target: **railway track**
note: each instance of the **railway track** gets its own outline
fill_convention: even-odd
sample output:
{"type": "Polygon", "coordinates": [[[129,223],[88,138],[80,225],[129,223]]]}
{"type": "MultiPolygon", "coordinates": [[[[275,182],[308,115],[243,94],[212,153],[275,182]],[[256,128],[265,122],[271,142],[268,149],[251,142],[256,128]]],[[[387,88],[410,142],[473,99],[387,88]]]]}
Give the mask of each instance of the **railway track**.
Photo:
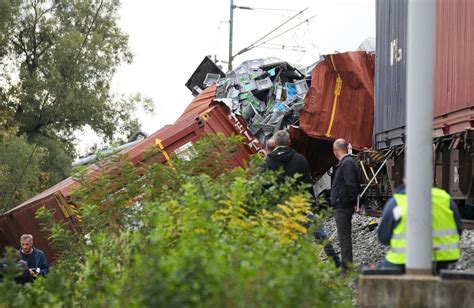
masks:
{"type": "MultiPolygon", "coordinates": [[[[472,230],[474,230],[474,220],[462,219],[463,224],[465,229],[472,230]]],[[[368,216],[377,217],[381,217],[382,215],[382,211],[380,210],[367,210],[365,211],[368,216]]]]}

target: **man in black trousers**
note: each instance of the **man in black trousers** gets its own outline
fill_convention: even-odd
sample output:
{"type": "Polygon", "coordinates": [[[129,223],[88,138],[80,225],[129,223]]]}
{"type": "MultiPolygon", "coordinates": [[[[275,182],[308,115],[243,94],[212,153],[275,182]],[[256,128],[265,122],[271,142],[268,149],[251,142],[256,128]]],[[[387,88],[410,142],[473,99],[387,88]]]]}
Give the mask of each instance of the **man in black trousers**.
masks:
{"type": "Polygon", "coordinates": [[[347,272],[349,265],[353,262],[352,241],[351,235],[352,219],[353,213],[355,212],[360,185],[360,171],[357,164],[348,152],[348,143],[343,139],[337,139],[333,145],[333,150],[335,157],[340,161],[334,168],[331,183],[331,204],[333,208],[333,215],[335,219],[338,237],[341,249],[342,273],[347,272]]]}
{"type": "MultiPolygon", "coordinates": [[[[278,179],[278,183],[282,184],[285,180],[285,177],[291,177],[297,174],[301,175],[298,179],[298,183],[304,183],[309,184],[308,191],[315,202],[314,190],[312,186],[311,174],[309,164],[306,158],[290,147],[290,138],[289,133],[283,130],[281,130],[276,132],[269,141],[273,144],[267,144],[267,150],[270,150],[261,169],[265,170],[277,170],[282,169],[283,173],[278,179]]],[[[330,242],[326,242],[327,237],[322,227],[318,227],[314,235],[316,240],[316,241],[325,242],[324,249],[327,256],[332,258],[336,267],[340,266],[340,260],[330,242]]],[[[307,216],[312,220],[314,217],[312,213],[307,216]]]]}

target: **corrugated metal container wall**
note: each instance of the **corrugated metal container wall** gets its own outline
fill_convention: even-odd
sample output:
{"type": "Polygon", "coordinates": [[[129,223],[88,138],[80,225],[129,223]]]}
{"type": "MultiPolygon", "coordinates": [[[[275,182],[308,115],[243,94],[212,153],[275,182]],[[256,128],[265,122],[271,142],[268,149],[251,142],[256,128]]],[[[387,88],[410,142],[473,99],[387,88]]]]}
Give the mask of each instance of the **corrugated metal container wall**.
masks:
{"type": "MultiPolygon", "coordinates": [[[[40,199],[11,211],[0,217],[0,248],[8,246],[19,248],[20,240],[20,236],[23,234],[32,234],[34,237],[34,245],[44,252],[49,262],[53,261],[57,256],[56,252],[47,239],[47,235],[42,230],[42,222],[41,222],[35,218],[36,211],[43,206],[48,210],[53,212],[53,218],[58,222],[69,222],[73,218],[63,211],[55,193],[44,198],[40,199]]],[[[73,224],[70,224],[71,228],[73,228],[73,224]]]]}
{"type": "MultiPolygon", "coordinates": [[[[258,141],[246,128],[245,123],[241,117],[230,114],[228,108],[223,104],[212,105],[215,92],[215,86],[197,97],[186,110],[182,117],[171,126],[167,126],[159,130],[138,144],[121,152],[130,161],[136,164],[144,160],[144,153],[150,146],[160,146],[169,155],[180,155],[184,149],[196,142],[205,134],[223,133],[227,136],[234,134],[243,136],[246,142],[228,161],[229,169],[240,166],[245,166],[251,155],[264,150],[262,145],[258,141]]],[[[44,205],[49,209],[54,209],[54,217],[56,221],[73,219],[61,210],[67,205],[66,200],[73,188],[78,185],[72,178],[68,178],[9,211],[4,215],[0,217],[0,248],[8,246],[18,246],[20,234],[29,233],[34,235],[36,246],[45,252],[48,259],[53,261],[57,255],[49,243],[46,235],[41,232],[41,224],[35,217],[36,210],[44,205]]],[[[97,176],[99,171],[93,164],[88,168],[92,177],[97,176]]],[[[167,163],[166,156],[160,156],[161,163],[167,163]]]]}
{"type": "Polygon", "coordinates": [[[359,149],[372,146],[374,108],[374,76],[375,70],[374,55],[359,51],[328,55],[313,69],[311,85],[305,99],[304,109],[300,111],[300,129],[309,137],[331,140],[343,138],[350,142],[354,148],[359,149]]]}
{"type": "Polygon", "coordinates": [[[395,145],[402,144],[404,132],[403,128],[406,120],[405,116],[406,58],[406,33],[407,11],[407,0],[377,0],[376,5],[376,66],[375,89],[375,148],[380,149],[395,145]]]}
{"type": "Polygon", "coordinates": [[[333,153],[333,141],[322,138],[316,138],[306,135],[303,130],[295,127],[290,127],[291,146],[299,153],[305,156],[309,163],[311,172],[313,176],[318,177],[328,170],[332,166],[336,164],[337,160],[333,153]]]}
{"type": "Polygon", "coordinates": [[[199,115],[203,120],[205,134],[211,134],[222,133],[227,136],[234,135],[239,135],[243,137],[244,141],[244,145],[241,146],[239,151],[234,154],[228,159],[230,166],[235,167],[246,167],[250,159],[250,156],[259,152],[265,155],[265,151],[264,147],[252,133],[250,133],[242,117],[229,112],[228,108],[224,104],[220,103],[199,115]]]}
{"type": "Polygon", "coordinates": [[[474,0],[437,0],[436,76],[435,81],[436,88],[434,110],[435,121],[434,126],[436,136],[450,134],[462,131],[468,127],[472,127],[472,121],[474,117],[474,0]]]}

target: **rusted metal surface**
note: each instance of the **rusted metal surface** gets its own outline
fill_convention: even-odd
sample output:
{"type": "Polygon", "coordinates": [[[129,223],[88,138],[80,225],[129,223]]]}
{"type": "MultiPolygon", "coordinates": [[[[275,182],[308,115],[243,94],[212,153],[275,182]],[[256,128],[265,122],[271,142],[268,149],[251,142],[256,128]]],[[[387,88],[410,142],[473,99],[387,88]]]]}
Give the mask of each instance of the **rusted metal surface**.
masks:
{"type": "MultiPolygon", "coordinates": [[[[245,166],[251,155],[263,150],[263,147],[246,128],[245,123],[241,118],[229,113],[228,107],[220,103],[211,105],[215,92],[215,87],[211,87],[196,97],[180,118],[172,125],[167,125],[136,145],[119,153],[135,164],[145,161],[144,152],[151,147],[159,147],[163,154],[159,158],[161,163],[166,163],[169,158],[178,153],[182,147],[188,146],[199,140],[203,135],[208,134],[222,133],[227,136],[234,134],[242,136],[245,144],[228,161],[230,167],[245,166]]],[[[77,231],[78,227],[74,223],[74,218],[64,209],[69,204],[64,204],[74,188],[80,185],[74,179],[68,178],[9,211],[4,215],[0,217],[0,247],[11,246],[17,247],[20,235],[24,233],[33,234],[36,246],[44,251],[50,260],[54,260],[56,253],[47,240],[47,236],[41,232],[40,222],[35,218],[36,210],[44,205],[49,209],[54,210],[54,217],[56,221],[68,220],[72,229],[77,231]]],[[[88,168],[87,172],[89,179],[93,180],[94,176],[102,172],[95,164],[88,168]]]]}
{"type": "Polygon", "coordinates": [[[474,37],[474,0],[460,0],[456,1],[442,0],[437,0],[436,53],[435,96],[434,109],[435,123],[434,121],[435,134],[450,134],[460,132],[467,128],[473,127],[474,117],[474,37]]]}
{"type": "Polygon", "coordinates": [[[235,166],[245,166],[251,155],[255,154],[259,152],[263,154],[264,152],[264,147],[246,127],[245,121],[241,117],[229,112],[228,108],[223,104],[219,104],[212,107],[208,110],[200,114],[200,118],[204,119],[204,129],[207,134],[224,133],[227,137],[233,134],[242,136],[244,144],[241,148],[239,152],[235,153],[232,158],[235,162],[235,166]]]}
{"type": "Polygon", "coordinates": [[[332,141],[321,138],[314,138],[307,135],[300,129],[292,127],[290,128],[291,146],[298,152],[306,157],[310,165],[311,173],[316,177],[320,176],[332,166],[336,164],[337,160],[333,153],[333,145],[332,141]]]}
{"type": "MultiPolygon", "coordinates": [[[[35,218],[35,214],[38,209],[44,206],[47,209],[53,212],[53,218],[57,221],[71,222],[72,217],[66,217],[64,212],[60,209],[60,205],[54,193],[45,197],[37,199],[6,214],[0,217],[0,246],[2,247],[11,246],[15,248],[19,248],[19,239],[22,234],[32,234],[34,237],[34,245],[45,252],[47,258],[50,261],[54,260],[57,256],[57,254],[47,239],[47,235],[42,230],[41,222],[35,218]]],[[[70,224],[72,229],[74,224],[70,224]]]]}
{"type": "Polygon", "coordinates": [[[472,220],[462,219],[463,224],[465,229],[472,230],[474,229],[474,220],[472,220]]]}
{"type": "Polygon", "coordinates": [[[348,52],[339,54],[327,55],[315,68],[312,72],[312,84],[305,98],[305,107],[300,113],[300,129],[309,137],[332,140],[343,138],[350,142],[354,148],[359,149],[372,146],[372,139],[374,115],[374,85],[375,55],[364,52],[348,52]]]}
{"type": "Polygon", "coordinates": [[[209,87],[205,89],[202,93],[195,97],[185,110],[181,116],[175,121],[175,124],[183,121],[188,122],[193,122],[197,116],[206,110],[211,107],[211,104],[216,95],[216,85],[214,84],[209,87]]]}
{"type": "Polygon", "coordinates": [[[29,204],[32,203],[49,196],[55,193],[56,192],[60,192],[67,197],[78,184],[72,177],[70,177],[60,182],[48,189],[42,192],[26,201],[14,208],[10,209],[7,213],[15,212],[17,209],[25,205],[25,204],[29,204]]]}

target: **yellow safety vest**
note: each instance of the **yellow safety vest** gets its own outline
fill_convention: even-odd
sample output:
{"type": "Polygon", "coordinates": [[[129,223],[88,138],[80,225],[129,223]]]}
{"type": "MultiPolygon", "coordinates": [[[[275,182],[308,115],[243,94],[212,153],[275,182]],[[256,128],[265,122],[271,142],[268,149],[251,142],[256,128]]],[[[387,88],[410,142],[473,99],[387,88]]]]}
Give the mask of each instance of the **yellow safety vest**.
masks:
{"type": "MultiPolygon", "coordinates": [[[[450,207],[450,195],[443,190],[438,188],[432,188],[432,229],[433,261],[454,261],[460,259],[460,250],[459,245],[460,239],[453,213],[450,207]]],[[[407,196],[404,194],[394,194],[394,198],[398,206],[401,210],[401,219],[398,225],[394,228],[390,244],[390,248],[386,256],[387,261],[396,264],[406,264],[406,228],[407,196]]]]}

